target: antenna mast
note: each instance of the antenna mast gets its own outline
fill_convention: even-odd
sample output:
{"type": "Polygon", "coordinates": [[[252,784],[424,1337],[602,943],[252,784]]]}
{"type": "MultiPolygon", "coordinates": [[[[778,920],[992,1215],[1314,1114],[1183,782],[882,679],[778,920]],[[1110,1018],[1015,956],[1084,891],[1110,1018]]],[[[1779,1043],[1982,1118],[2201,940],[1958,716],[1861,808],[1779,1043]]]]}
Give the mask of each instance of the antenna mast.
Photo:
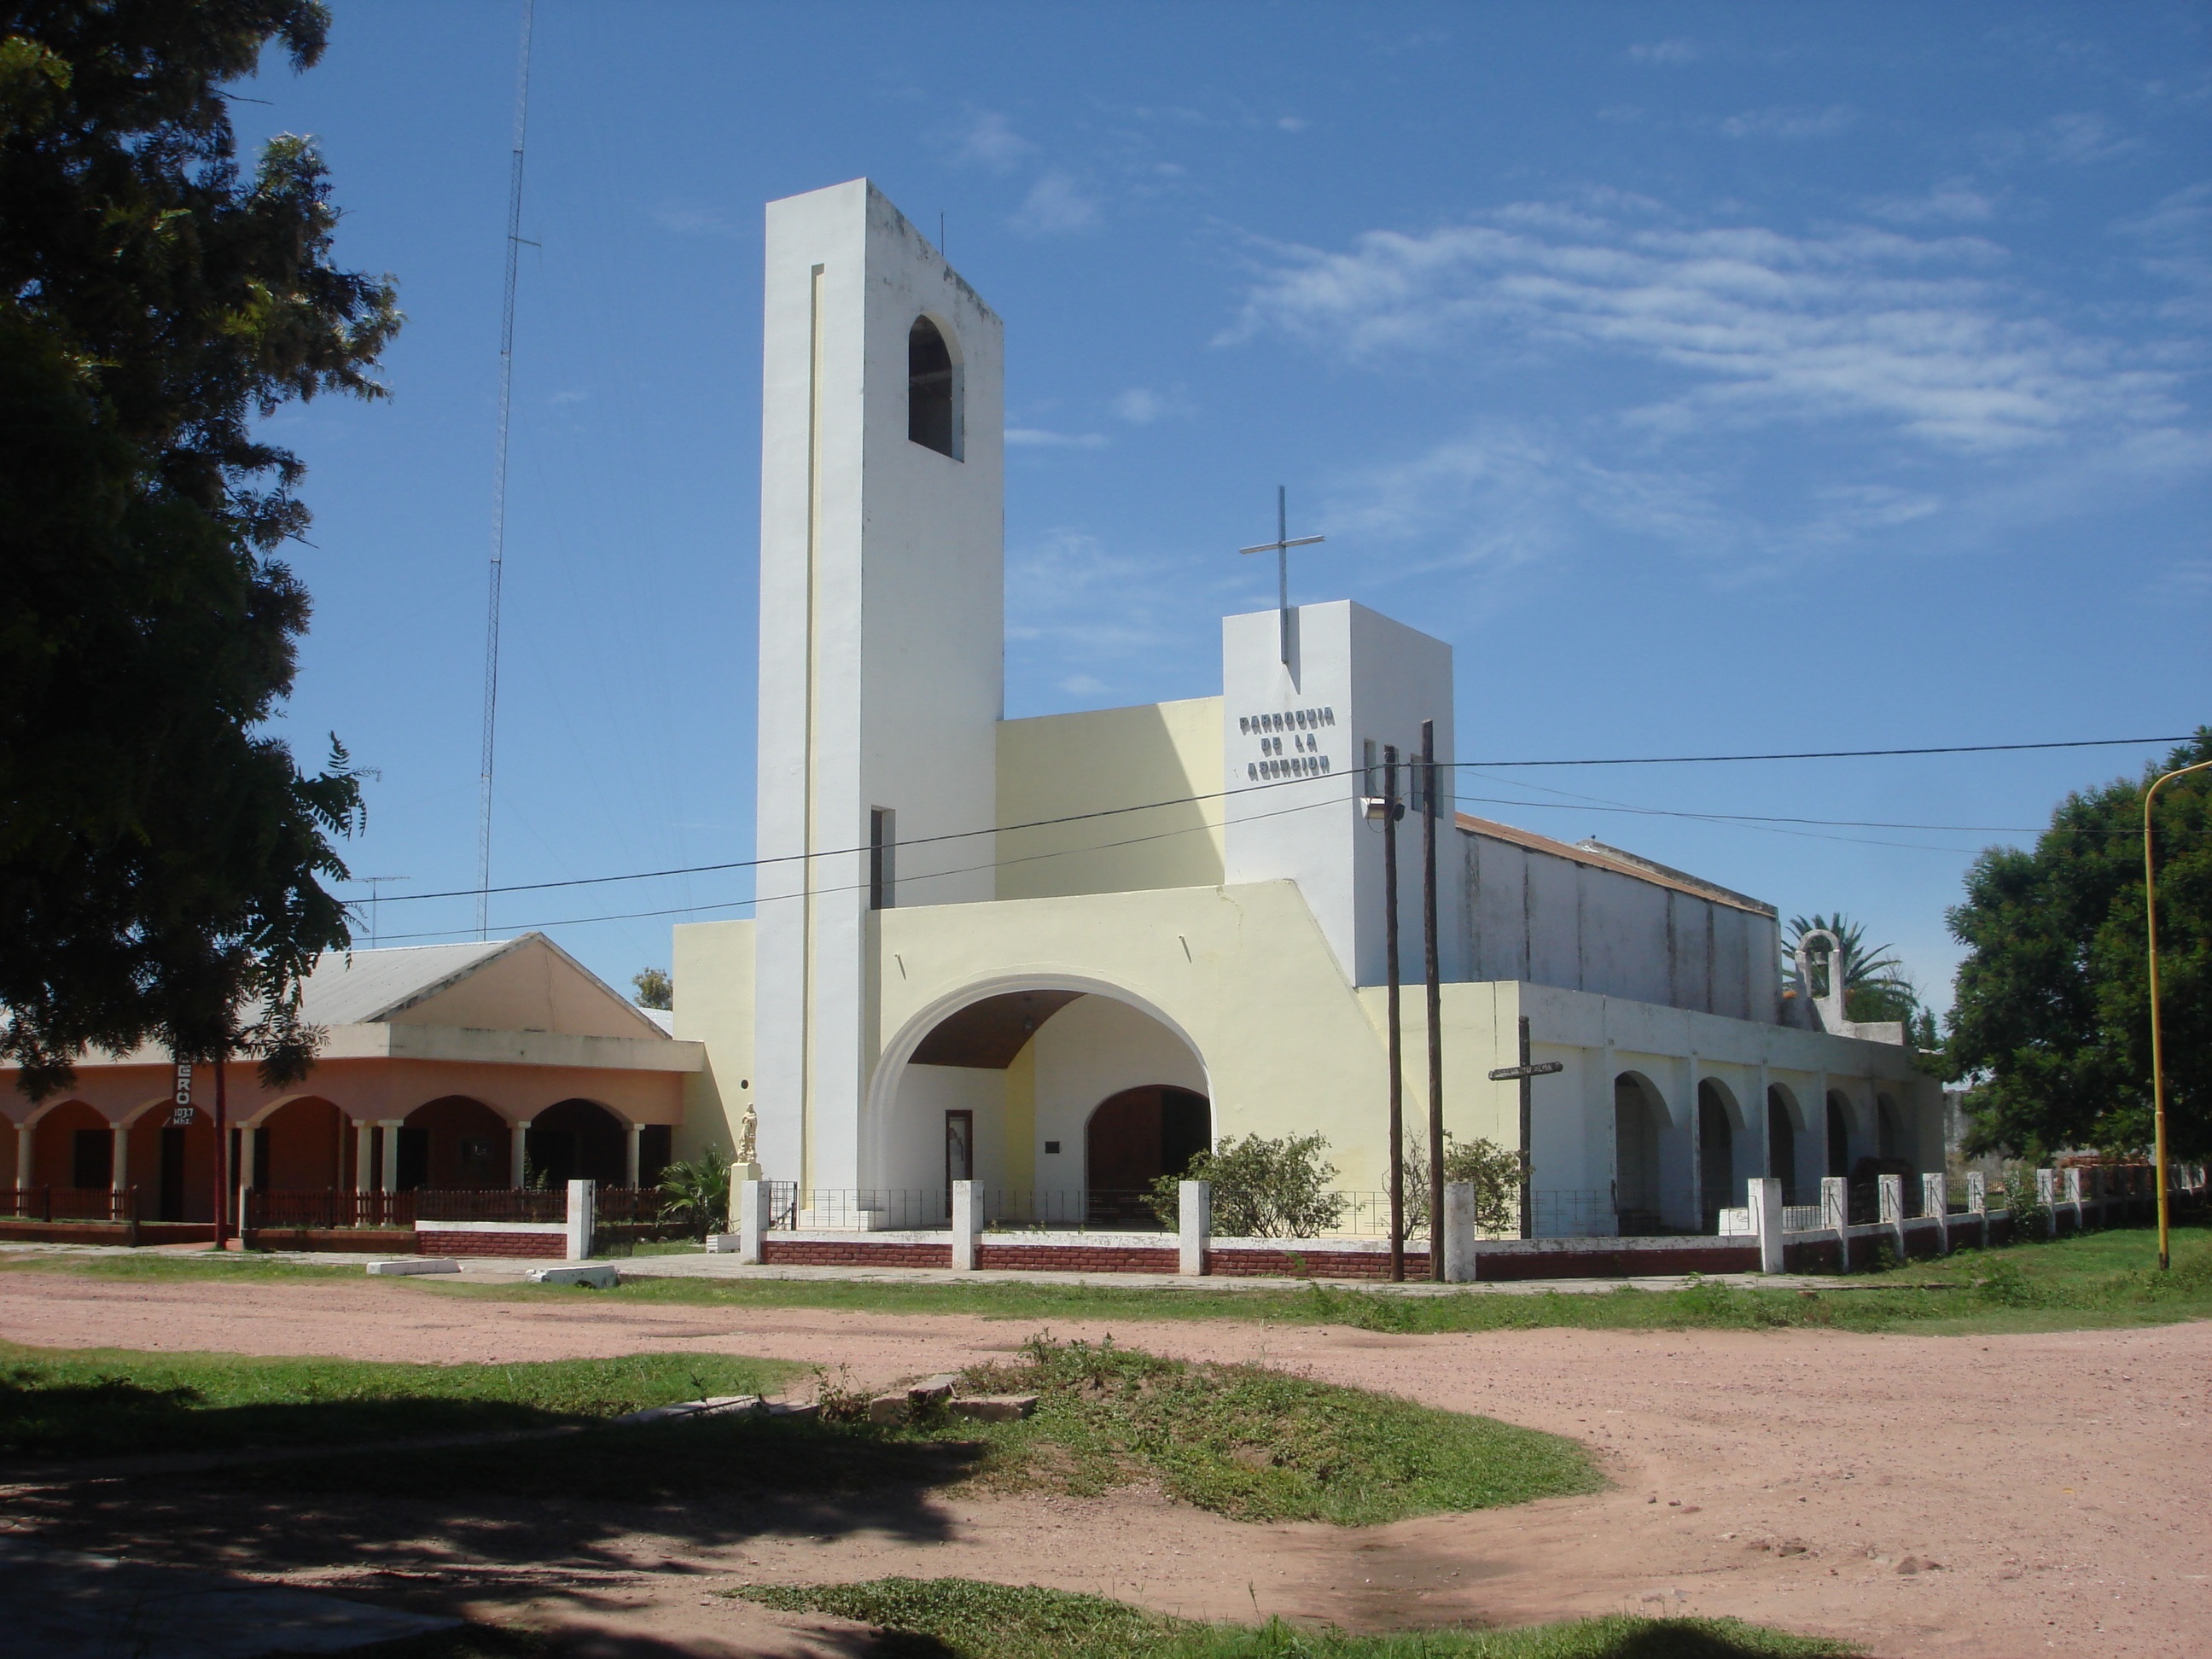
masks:
{"type": "Polygon", "coordinates": [[[480,939],[488,938],[495,750],[505,513],[515,306],[524,176],[530,53],[535,0],[524,0],[520,46],[505,266],[495,456],[494,507],[490,558],[481,760],[477,929],[480,939]]]}

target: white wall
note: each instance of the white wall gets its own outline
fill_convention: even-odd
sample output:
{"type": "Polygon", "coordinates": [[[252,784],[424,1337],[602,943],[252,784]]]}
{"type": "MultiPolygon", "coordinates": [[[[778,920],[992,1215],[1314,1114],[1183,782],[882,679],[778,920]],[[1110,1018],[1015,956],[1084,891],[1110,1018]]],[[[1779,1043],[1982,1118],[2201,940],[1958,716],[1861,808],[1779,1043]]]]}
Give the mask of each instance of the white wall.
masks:
{"type": "MultiPolygon", "coordinates": [[[[1449,645],[1356,604],[1343,601],[1294,608],[1291,665],[1282,663],[1277,611],[1227,617],[1223,623],[1224,787],[1228,792],[1224,863],[1229,884],[1286,879],[1296,881],[1345,974],[1354,984],[1378,984],[1386,978],[1382,832],[1358,814],[1364,740],[1396,744],[1405,758],[1419,756],[1420,720],[1433,718],[1437,759],[1453,760],[1452,657],[1449,645]],[[1303,758],[1326,765],[1318,776],[1269,776],[1303,758]],[[1297,723],[1316,711],[1324,717],[1318,727],[1297,723]]],[[[1401,975],[1418,984],[1423,973],[1420,824],[1410,813],[1399,825],[1401,975]]],[[[1444,978],[1464,978],[1462,883],[1453,876],[1455,849],[1448,810],[1438,840],[1440,956],[1444,978]]]]}
{"type": "Polygon", "coordinates": [[[858,1186],[860,1103],[871,1060],[866,1042],[874,969],[866,853],[871,807],[893,808],[901,841],[963,836],[900,849],[896,860],[901,901],[945,904],[991,897],[996,721],[1001,712],[1003,548],[1000,322],[872,185],[858,180],[769,204],[764,299],[757,851],[764,860],[813,859],[763,865],[758,878],[757,1095],[763,1163],[823,1188],[858,1186]],[[925,311],[949,337],[960,370],[964,446],[957,460],[907,438],[907,332],[925,311]]]}

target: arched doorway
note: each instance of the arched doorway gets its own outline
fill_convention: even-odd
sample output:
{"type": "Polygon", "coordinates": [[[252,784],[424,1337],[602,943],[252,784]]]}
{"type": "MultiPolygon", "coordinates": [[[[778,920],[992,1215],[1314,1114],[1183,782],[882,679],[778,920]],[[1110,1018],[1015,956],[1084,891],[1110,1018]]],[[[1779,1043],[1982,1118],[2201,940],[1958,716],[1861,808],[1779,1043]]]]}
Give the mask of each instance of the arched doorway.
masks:
{"type": "Polygon", "coordinates": [[[1120,1091],[1097,1105],[1085,1125],[1085,1182],[1091,1220],[1102,1223],[1149,1221],[1154,1215],[1145,1201],[1154,1182],[1164,1176],[1180,1176],[1212,1143],[1210,1106],[1206,1096],[1176,1086],[1148,1085],[1120,1091]]]}
{"type": "Polygon", "coordinates": [[[262,1192],[336,1191],[345,1184],[349,1121],[338,1108],[325,1097],[305,1097],[286,1102],[253,1128],[252,1186],[262,1192]]]}
{"type": "Polygon", "coordinates": [[[1719,1211],[1732,1206],[1734,1180],[1733,1128],[1727,1095],[1715,1079],[1700,1079],[1698,1090],[1698,1146],[1701,1220],[1706,1231],[1717,1231],[1719,1211]]]}
{"type": "Polygon", "coordinates": [[[1767,1092],[1768,1177],[1782,1182],[1784,1204],[1793,1205],[1802,1202],[1797,1194],[1796,1133],[1790,1098],[1780,1086],[1770,1085],[1767,1092]]]}
{"type": "Polygon", "coordinates": [[[1877,1095],[1877,1155],[1885,1165],[1903,1159],[1904,1136],[1899,1110],[1893,1100],[1887,1093],[1877,1095]]]}
{"type": "Polygon", "coordinates": [[[1652,1236],[1663,1230],[1660,1164],[1661,1136],[1664,1116],[1644,1079],[1634,1073],[1622,1073],[1614,1080],[1615,1167],[1614,1200],[1617,1231],[1626,1236],[1652,1236]]]}
{"type": "Polygon", "coordinates": [[[1826,1171],[1830,1177],[1848,1177],[1850,1172],[1848,1110],[1843,1097],[1838,1091],[1830,1090],[1827,1094],[1826,1103],[1826,1171]]]}
{"type": "Polygon", "coordinates": [[[469,1097],[448,1096],[428,1102],[410,1112],[399,1130],[396,1182],[399,1190],[504,1188],[509,1182],[512,1129],[506,1121],[485,1104],[469,1097]]]}
{"type": "Polygon", "coordinates": [[[558,1188],[571,1180],[585,1179],[611,1186],[623,1186],[627,1176],[627,1127],[614,1114],[595,1102],[575,1098],[562,1101],[538,1113],[526,1135],[526,1164],[532,1182],[558,1188]]]}
{"type": "Polygon", "coordinates": [[[110,1121],[94,1108],[82,1100],[68,1100],[50,1108],[38,1121],[33,1130],[33,1181],[23,1184],[104,1193],[110,1188],[112,1177],[113,1140],[110,1121]]]}

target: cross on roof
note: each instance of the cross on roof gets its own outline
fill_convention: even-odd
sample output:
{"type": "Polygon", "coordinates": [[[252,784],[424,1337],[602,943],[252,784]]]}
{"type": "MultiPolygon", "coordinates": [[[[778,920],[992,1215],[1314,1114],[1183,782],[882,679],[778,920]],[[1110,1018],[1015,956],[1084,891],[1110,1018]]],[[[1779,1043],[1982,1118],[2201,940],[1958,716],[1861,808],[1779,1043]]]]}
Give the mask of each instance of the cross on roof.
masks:
{"type": "Polygon", "coordinates": [[[1286,488],[1278,485],[1278,538],[1273,542],[1241,548],[1240,555],[1277,551],[1279,557],[1279,627],[1280,660],[1287,666],[1290,662],[1290,611],[1287,594],[1287,550],[1292,547],[1318,544],[1326,538],[1318,535],[1292,539],[1286,537],[1286,488]]]}

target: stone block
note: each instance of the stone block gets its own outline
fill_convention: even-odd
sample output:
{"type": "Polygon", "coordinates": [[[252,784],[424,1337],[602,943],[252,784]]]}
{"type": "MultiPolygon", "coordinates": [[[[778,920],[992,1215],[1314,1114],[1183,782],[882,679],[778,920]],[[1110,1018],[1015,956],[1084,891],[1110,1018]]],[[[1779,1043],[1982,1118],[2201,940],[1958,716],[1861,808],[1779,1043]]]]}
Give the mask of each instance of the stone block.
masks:
{"type": "Polygon", "coordinates": [[[909,1403],[917,1413],[939,1407],[951,1396],[957,1383],[957,1376],[953,1374],[939,1374],[908,1386],[906,1396],[909,1403]]]}
{"type": "Polygon", "coordinates": [[[460,1262],[456,1259],[414,1257],[389,1260],[373,1261],[366,1264],[366,1273],[372,1276],[404,1276],[431,1273],[459,1273],[462,1270],[460,1262]]]}
{"type": "Polygon", "coordinates": [[[870,1423],[878,1425],[891,1425],[908,1421],[911,1409],[908,1395],[902,1392],[883,1395],[872,1399],[868,1405],[866,1415],[870,1423]]]}
{"type": "Polygon", "coordinates": [[[1036,1407],[1039,1396],[1033,1395],[954,1398],[947,1403],[951,1414],[961,1418],[988,1422],[1004,1422],[1018,1420],[1029,1417],[1036,1407]]]}
{"type": "Polygon", "coordinates": [[[550,1285],[579,1285],[605,1289],[616,1287],[619,1280],[618,1270],[611,1265],[590,1265],[533,1269],[526,1275],[531,1282],[550,1285]]]}

